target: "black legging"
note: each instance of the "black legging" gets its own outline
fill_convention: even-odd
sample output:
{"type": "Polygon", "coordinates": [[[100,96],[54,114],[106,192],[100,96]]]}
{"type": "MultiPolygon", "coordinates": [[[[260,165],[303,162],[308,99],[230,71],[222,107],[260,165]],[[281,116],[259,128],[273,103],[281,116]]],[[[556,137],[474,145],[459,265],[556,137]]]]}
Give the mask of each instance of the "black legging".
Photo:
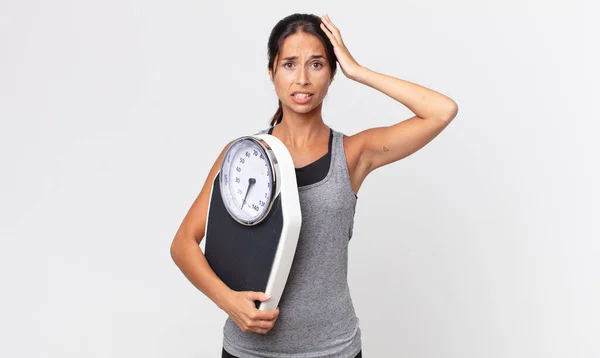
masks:
{"type": "MultiPolygon", "coordinates": [[[[222,351],[222,358],[239,358],[235,356],[234,356],[229,353],[223,348],[222,351]]],[[[362,350],[354,357],[357,358],[362,358],[362,350]]]]}

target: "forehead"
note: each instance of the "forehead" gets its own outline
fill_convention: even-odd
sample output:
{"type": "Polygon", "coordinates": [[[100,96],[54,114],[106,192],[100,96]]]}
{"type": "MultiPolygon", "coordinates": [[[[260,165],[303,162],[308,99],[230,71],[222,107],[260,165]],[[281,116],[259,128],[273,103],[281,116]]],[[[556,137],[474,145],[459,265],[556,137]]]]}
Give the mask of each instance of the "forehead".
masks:
{"type": "Polygon", "coordinates": [[[289,36],[284,40],[280,49],[280,58],[295,56],[310,56],[316,54],[326,56],[324,47],[321,41],[314,35],[301,32],[299,32],[289,36]]]}

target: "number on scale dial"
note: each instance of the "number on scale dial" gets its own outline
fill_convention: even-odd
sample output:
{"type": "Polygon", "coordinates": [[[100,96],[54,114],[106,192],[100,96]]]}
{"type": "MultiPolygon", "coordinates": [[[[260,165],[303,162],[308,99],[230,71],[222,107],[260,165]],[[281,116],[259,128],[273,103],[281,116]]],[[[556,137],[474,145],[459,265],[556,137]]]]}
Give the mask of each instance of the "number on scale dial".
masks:
{"type": "Polygon", "coordinates": [[[252,224],[262,219],[267,213],[273,190],[273,177],[271,164],[263,148],[258,143],[251,139],[243,139],[233,143],[226,153],[223,162],[221,170],[221,194],[225,205],[230,214],[238,221],[245,224],[252,224]]]}

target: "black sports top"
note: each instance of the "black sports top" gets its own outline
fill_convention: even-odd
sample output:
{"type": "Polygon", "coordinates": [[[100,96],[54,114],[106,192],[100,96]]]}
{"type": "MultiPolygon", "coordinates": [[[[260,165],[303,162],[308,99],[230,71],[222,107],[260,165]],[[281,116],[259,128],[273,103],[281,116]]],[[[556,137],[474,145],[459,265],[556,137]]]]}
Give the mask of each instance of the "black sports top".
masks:
{"type": "MultiPolygon", "coordinates": [[[[330,129],[330,133],[328,147],[328,151],[326,154],[315,161],[303,167],[299,168],[295,168],[297,183],[298,186],[302,186],[312,184],[320,181],[325,178],[329,170],[331,159],[331,151],[333,135],[331,128],[330,129]]],[[[272,126],[267,133],[272,135],[273,128],[272,126]]]]}

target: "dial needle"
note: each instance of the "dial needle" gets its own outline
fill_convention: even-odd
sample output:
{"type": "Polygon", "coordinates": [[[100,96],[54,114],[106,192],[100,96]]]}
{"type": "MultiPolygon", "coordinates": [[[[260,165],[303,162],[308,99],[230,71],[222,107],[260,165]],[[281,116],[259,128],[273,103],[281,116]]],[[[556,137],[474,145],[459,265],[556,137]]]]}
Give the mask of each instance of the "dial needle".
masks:
{"type": "Polygon", "coordinates": [[[243,207],[246,201],[246,199],[248,195],[250,189],[253,184],[255,184],[256,181],[255,178],[249,178],[248,181],[248,186],[246,192],[246,194],[243,200],[242,207],[241,209],[243,209],[243,207]]]}

